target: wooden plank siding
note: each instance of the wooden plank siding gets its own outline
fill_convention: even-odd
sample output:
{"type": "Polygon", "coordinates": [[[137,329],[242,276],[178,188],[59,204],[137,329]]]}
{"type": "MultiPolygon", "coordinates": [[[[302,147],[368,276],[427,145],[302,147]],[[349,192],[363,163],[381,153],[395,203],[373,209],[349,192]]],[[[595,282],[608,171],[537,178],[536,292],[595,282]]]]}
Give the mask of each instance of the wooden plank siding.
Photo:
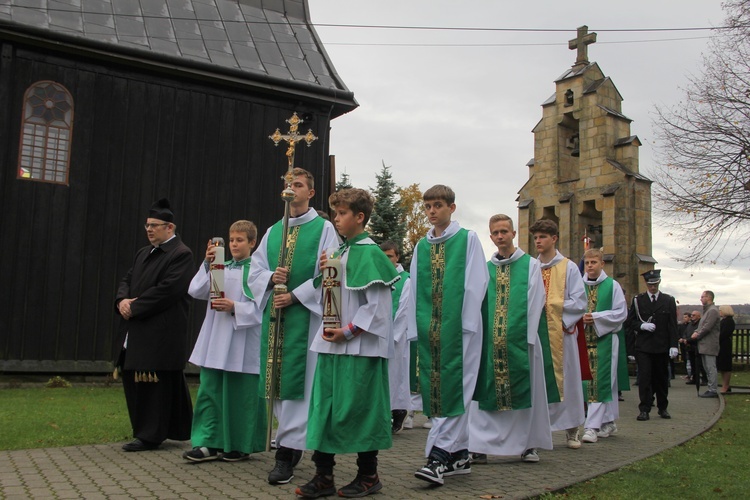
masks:
{"type": "MultiPolygon", "coordinates": [[[[177,232],[193,251],[196,269],[202,259],[207,238],[227,235],[229,224],[238,219],[250,219],[258,225],[259,237],[283,214],[281,175],[286,171],[285,145],[274,146],[268,136],[278,127],[287,132],[286,120],[294,111],[313,115],[313,121],[303,124],[321,138],[310,147],[298,146],[296,164],[313,172],[316,178],[315,208],[327,208],[330,110],[320,104],[251,94],[242,89],[147,72],[127,66],[50,53],[14,42],[0,42],[0,148],[0,260],[6,264],[0,291],[0,372],[66,372],[93,373],[110,371],[113,354],[120,348],[112,343],[119,324],[113,300],[118,283],[131,265],[136,249],[148,244],[143,225],[152,202],[161,197],[169,198],[176,216],[177,232]],[[24,91],[39,80],[51,80],[65,86],[75,102],[69,186],[16,179],[24,91]]],[[[203,319],[205,302],[191,305],[189,335],[194,341],[203,319]]]]}

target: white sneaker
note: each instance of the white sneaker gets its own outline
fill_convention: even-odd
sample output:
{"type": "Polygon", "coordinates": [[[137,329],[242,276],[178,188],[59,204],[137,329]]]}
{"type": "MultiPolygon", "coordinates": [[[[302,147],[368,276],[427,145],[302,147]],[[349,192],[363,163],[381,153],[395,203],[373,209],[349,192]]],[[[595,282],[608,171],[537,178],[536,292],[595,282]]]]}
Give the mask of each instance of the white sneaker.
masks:
{"type": "Polygon", "coordinates": [[[597,436],[600,438],[608,438],[613,432],[613,429],[616,433],[616,428],[613,423],[609,422],[602,424],[601,428],[597,432],[597,436]]]}
{"type": "Polygon", "coordinates": [[[536,448],[532,448],[527,450],[522,454],[522,460],[525,462],[531,463],[535,463],[539,462],[540,458],[539,457],[536,448]]]}
{"type": "Polygon", "coordinates": [[[404,421],[403,426],[404,429],[412,429],[413,427],[413,421],[414,411],[410,411],[404,421]]]}
{"type": "Polygon", "coordinates": [[[578,449],[581,447],[581,443],[578,437],[579,433],[578,428],[574,428],[566,430],[566,435],[567,447],[573,449],[578,449]]]}
{"type": "Polygon", "coordinates": [[[610,436],[616,435],[618,433],[618,429],[615,423],[613,422],[609,422],[603,425],[607,427],[607,430],[610,436]]]}
{"type": "Polygon", "coordinates": [[[428,418],[428,419],[424,424],[423,422],[422,427],[427,429],[431,429],[433,425],[431,421],[432,420],[428,418]]]}
{"type": "Polygon", "coordinates": [[[598,439],[597,432],[596,430],[589,428],[585,429],[585,430],[583,435],[581,441],[588,443],[596,443],[598,439]]]}

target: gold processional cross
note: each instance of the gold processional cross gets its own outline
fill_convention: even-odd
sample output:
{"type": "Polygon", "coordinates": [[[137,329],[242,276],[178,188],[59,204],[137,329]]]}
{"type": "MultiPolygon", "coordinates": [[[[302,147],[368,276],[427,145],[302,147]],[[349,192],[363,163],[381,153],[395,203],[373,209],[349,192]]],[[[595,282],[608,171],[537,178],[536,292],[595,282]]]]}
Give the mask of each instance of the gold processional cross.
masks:
{"type": "MultiPolygon", "coordinates": [[[[305,121],[299,117],[295,111],[290,119],[285,120],[290,126],[288,134],[282,134],[279,128],[269,137],[277,147],[282,140],[288,143],[286,155],[288,159],[288,169],[285,176],[286,188],[282,194],[282,198],[286,201],[287,191],[291,191],[291,184],[293,180],[292,171],[294,167],[294,162],[295,150],[297,142],[304,140],[308,147],[319,138],[314,135],[310,128],[305,135],[300,135],[298,131],[299,127],[305,121]]],[[[295,198],[293,192],[291,192],[291,199],[295,198]]]]}
{"type": "Polygon", "coordinates": [[[588,26],[585,25],[577,28],[577,37],[569,41],[569,50],[577,50],[577,56],[575,65],[585,64],[589,63],[587,51],[587,46],[596,42],[596,32],[588,33],[588,26]]]}

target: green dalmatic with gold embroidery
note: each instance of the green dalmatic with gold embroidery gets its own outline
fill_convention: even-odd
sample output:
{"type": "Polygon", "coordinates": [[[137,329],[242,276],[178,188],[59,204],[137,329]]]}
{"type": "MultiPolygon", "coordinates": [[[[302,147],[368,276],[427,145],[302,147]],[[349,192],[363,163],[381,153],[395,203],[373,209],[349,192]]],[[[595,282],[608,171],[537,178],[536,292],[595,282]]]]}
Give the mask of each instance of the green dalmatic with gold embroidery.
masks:
{"type": "MultiPolygon", "coordinates": [[[[278,337],[276,382],[275,393],[279,400],[302,399],[304,395],[304,387],[310,318],[310,312],[302,304],[296,303],[281,310],[281,326],[278,337]]],[[[288,290],[291,291],[312,277],[319,257],[318,251],[325,221],[319,216],[311,221],[288,229],[286,266],[289,271],[288,290]]],[[[278,320],[272,298],[269,298],[263,316],[261,343],[261,387],[265,388],[264,396],[268,396],[270,387],[271,362],[269,348],[273,341],[276,333],[274,323],[278,320]]],[[[280,221],[272,227],[267,241],[269,269],[275,269],[280,261],[280,254],[283,225],[280,221]]]]}
{"type": "Polygon", "coordinates": [[[463,403],[463,326],[462,317],[468,235],[467,229],[461,229],[453,236],[442,243],[430,244],[425,237],[419,243],[417,249],[418,254],[416,315],[418,335],[419,379],[423,400],[423,412],[430,417],[446,417],[462,415],[466,410],[463,403]]]}
{"type": "Polygon", "coordinates": [[[488,289],[482,308],[484,330],[482,354],[474,399],[478,401],[479,408],[486,411],[517,410],[531,407],[531,385],[528,337],[528,277],[531,258],[527,253],[520,258],[509,264],[498,266],[489,261],[488,266],[490,278],[488,289]]]}
{"type": "MultiPolygon", "coordinates": [[[[592,381],[583,381],[584,395],[588,403],[597,402],[609,402],[613,401],[612,386],[612,337],[616,332],[598,338],[593,325],[586,325],[584,329],[589,360],[592,376],[592,381]]],[[[588,301],[587,312],[593,312],[606,311],[612,308],[613,279],[609,276],[597,285],[585,285],[588,301]]]]}

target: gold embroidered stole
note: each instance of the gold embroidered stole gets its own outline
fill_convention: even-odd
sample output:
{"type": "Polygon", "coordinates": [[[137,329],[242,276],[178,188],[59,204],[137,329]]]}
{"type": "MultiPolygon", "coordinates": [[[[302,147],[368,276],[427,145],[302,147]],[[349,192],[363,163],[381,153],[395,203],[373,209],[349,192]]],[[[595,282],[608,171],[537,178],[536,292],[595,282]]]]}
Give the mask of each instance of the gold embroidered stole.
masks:
{"type": "MultiPolygon", "coordinates": [[[[271,394],[271,383],[275,383],[274,392],[277,399],[280,399],[282,371],[284,367],[282,363],[285,327],[285,322],[281,319],[278,330],[274,325],[277,320],[277,309],[271,305],[270,314],[270,327],[268,331],[268,344],[265,383],[265,394],[271,394]],[[272,347],[276,342],[276,358],[274,360],[272,347]],[[276,369],[275,380],[272,376],[274,365],[276,369]]],[[[288,270],[289,275],[291,275],[294,256],[297,240],[301,226],[295,226],[289,230],[287,241],[287,254],[285,266],[288,270]]],[[[282,247],[280,247],[278,263],[282,261],[282,247]]],[[[272,301],[273,297],[268,299],[272,301]]],[[[283,318],[283,309],[281,313],[283,318]]]]}
{"type": "MultiPolygon", "coordinates": [[[[597,348],[598,344],[598,338],[593,324],[585,325],[584,330],[587,349],[592,378],[587,384],[587,402],[598,402],[598,364],[599,364],[597,348]]],[[[597,310],[598,295],[599,285],[588,286],[587,313],[591,313],[597,310]]]]}
{"type": "Polygon", "coordinates": [[[561,402],[564,398],[563,369],[564,368],[563,341],[565,333],[563,329],[563,309],[565,294],[568,258],[566,258],[555,265],[541,270],[546,294],[546,304],[545,309],[551,354],[554,374],[560,397],[561,402]]]}

